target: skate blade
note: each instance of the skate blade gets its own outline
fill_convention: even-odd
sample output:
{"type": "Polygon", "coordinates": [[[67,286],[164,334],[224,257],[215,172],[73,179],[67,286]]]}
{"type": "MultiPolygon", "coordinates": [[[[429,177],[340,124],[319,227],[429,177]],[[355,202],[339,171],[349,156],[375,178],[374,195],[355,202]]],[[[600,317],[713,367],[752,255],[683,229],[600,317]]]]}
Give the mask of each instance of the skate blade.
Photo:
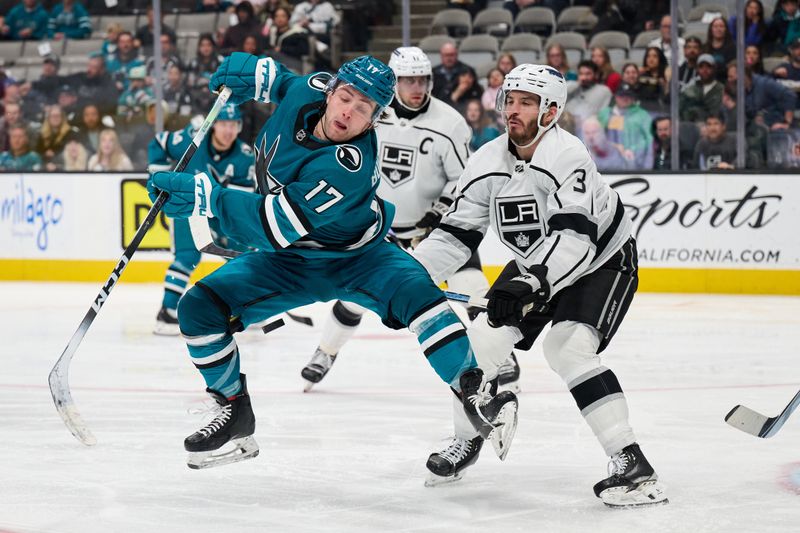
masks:
{"type": "Polygon", "coordinates": [[[215,455],[214,452],[218,450],[206,452],[190,452],[187,462],[187,466],[191,469],[203,469],[221,466],[232,463],[254,458],[259,455],[259,448],[257,443],[252,436],[231,440],[230,443],[236,447],[227,452],[215,455]]]}
{"type": "Polygon", "coordinates": [[[178,324],[169,324],[157,321],[153,329],[153,334],[163,336],[180,336],[180,331],[178,324]]]}
{"type": "Polygon", "coordinates": [[[501,408],[495,420],[494,428],[489,434],[487,438],[491,443],[497,455],[501,461],[505,460],[508,453],[516,431],[517,425],[517,413],[518,403],[515,401],[508,403],[501,408]]]}
{"type": "Polygon", "coordinates": [[[669,503],[665,490],[665,486],[656,480],[641,482],[638,486],[629,490],[623,487],[608,489],[600,494],[600,498],[607,507],[618,509],[628,509],[638,507],[665,505],[669,503]]]}
{"type": "Polygon", "coordinates": [[[451,484],[461,480],[463,477],[463,471],[455,473],[453,476],[440,476],[430,472],[424,483],[424,487],[437,487],[451,484]]]}
{"type": "Polygon", "coordinates": [[[308,380],[304,380],[305,385],[304,386],[303,392],[306,393],[310,392],[316,383],[308,380]]]}

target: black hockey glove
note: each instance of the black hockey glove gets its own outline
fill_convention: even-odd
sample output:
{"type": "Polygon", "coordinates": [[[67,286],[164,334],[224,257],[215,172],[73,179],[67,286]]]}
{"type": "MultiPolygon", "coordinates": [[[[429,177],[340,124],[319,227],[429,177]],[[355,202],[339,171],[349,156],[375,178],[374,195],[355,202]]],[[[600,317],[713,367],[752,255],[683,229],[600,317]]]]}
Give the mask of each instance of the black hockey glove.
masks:
{"type": "Polygon", "coordinates": [[[518,276],[494,286],[490,292],[487,307],[489,324],[495,327],[506,326],[518,327],[527,313],[531,311],[540,312],[544,311],[548,308],[547,303],[549,296],[549,284],[546,279],[547,267],[536,265],[528,273],[518,276]]]}
{"type": "Polygon", "coordinates": [[[432,205],[422,218],[415,225],[416,228],[426,229],[426,236],[439,225],[443,216],[449,209],[452,202],[451,200],[445,198],[441,198],[432,205]]]}

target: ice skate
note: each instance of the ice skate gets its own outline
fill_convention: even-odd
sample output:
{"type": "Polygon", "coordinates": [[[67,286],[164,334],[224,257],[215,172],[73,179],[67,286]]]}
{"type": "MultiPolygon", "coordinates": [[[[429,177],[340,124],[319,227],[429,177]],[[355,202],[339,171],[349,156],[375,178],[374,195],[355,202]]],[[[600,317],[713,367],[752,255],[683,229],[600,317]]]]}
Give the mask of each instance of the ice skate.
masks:
{"type": "Polygon", "coordinates": [[[170,310],[163,306],[162,306],[158,313],[153,331],[154,335],[175,336],[180,335],[179,324],[176,310],[170,310]]]}
{"type": "Polygon", "coordinates": [[[519,384],[520,372],[520,368],[518,362],[514,353],[512,352],[509,357],[498,369],[498,386],[499,390],[507,390],[517,394],[521,393],[521,388],[519,384]]]}
{"type": "Polygon", "coordinates": [[[496,389],[492,382],[485,382],[482,369],[476,368],[466,371],[461,375],[460,380],[462,399],[465,411],[471,423],[483,438],[491,442],[499,459],[504,460],[508,452],[516,430],[517,422],[518,401],[514,393],[507,391],[500,392],[494,397],[491,392],[496,389]]]}
{"type": "Polygon", "coordinates": [[[206,389],[207,392],[217,404],[213,409],[215,416],[211,422],[185,439],[184,446],[189,453],[187,464],[191,469],[201,469],[219,466],[256,457],[259,452],[259,447],[252,435],[255,430],[255,420],[247,388],[245,375],[241,374],[242,391],[231,399],[226,398],[217,391],[206,389]],[[228,442],[234,447],[226,451],[220,451],[228,442]]]}
{"type": "Polygon", "coordinates": [[[430,454],[426,466],[429,471],[428,477],[425,482],[425,487],[432,487],[459,481],[463,476],[466,469],[477,461],[483,442],[481,435],[469,440],[454,437],[448,446],[443,450],[430,454]]]}
{"type": "Polygon", "coordinates": [[[594,492],[607,506],[615,508],[625,508],[668,503],[664,485],[660,483],[654,470],[641,451],[638,444],[634,443],[624,448],[618,453],[611,457],[609,464],[609,477],[601,481],[594,486],[594,492]]]}
{"type": "Polygon", "coordinates": [[[315,352],[310,362],[301,370],[301,374],[305,381],[304,392],[309,392],[315,384],[319,383],[323,379],[330,369],[335,361],[337,354],[329,354],[318,347],[315,352]]]}

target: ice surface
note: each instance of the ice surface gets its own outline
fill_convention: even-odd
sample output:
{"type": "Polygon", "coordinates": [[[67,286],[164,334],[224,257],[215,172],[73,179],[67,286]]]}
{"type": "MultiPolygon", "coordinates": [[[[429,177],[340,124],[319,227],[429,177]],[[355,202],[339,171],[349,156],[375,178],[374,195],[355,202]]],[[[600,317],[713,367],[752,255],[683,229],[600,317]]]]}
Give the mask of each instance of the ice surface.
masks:
{"type": "Polygon", "coordinates": [[[318,321],[314,329],[292,322],[268,335],[248,331],[238,337],[258,423],[256,435],[262,453],[255,460],[197,472],[186,468],[182,440],[203,423],[186,411],[204,399],[204,385],[179,339],[153,336],[150,332],[161,298],[158,285],[125,284],[123,280],[99,315],[71,364],[71,382],[76,403],[99,442],[93,449],[82,446],[69,433],[54,410],[46,377],[100,287],[96,284],[0,284],[1,374],[0,379],[0,532],[326,532],[438,531],[549,532],[791,532],[800,530],[800,416],[796,414],[773,439],[758,439],[728,427],[722,417],[739,402],[770,416],[777,415],[800,387],[800,298],[640,294],[603,360],[619,377],[629,399],[632,423],[643,449],[668,487],[670,505],[625,512],[605,508],[592,492],[593,484],[605,476],[606,458],[560,379],[546,366],[539,344],[520,356],[523,389],[518,433],[507,460],[501,464],[488,447],[460,484],[425,489],[425,459],[451,432],[449,393],[428,366],[410,333],[390,331],[369,315],[324,382],[305,395],[299,372],[313,352],[328,306],[322,304],[297,311],[318,321]]]}

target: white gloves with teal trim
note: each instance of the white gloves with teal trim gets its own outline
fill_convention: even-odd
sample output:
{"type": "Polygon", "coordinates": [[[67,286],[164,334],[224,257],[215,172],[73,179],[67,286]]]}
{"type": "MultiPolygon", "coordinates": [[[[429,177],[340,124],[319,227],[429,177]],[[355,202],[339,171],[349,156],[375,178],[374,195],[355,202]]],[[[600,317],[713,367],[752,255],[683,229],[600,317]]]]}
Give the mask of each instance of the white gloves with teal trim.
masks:
{"type": "Polygon", "coordinates": [[[161,171],[151,174],[147,187],[151,201],[155,201],[161,190],[169,193],[169,198],[163,205],[162,209],[166,215],[172,218],[187,218],[191,216],[202,216],[210,218],[215,217],[212,208],[212,193],[219,193],[213,189],[219,188],[218,183],[206,174],[201,172],[195,175],[183,172],[161,171]]]}

